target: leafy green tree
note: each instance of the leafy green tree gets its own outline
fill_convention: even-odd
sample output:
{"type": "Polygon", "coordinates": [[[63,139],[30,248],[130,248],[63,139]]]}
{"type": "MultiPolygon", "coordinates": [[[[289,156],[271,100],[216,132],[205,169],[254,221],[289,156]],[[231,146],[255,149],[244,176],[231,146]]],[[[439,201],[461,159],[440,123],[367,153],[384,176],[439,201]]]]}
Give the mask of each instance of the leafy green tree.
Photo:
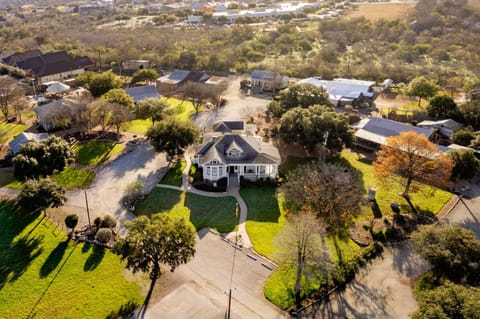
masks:
{"type": "Polygon", "coordinates": [[[423,76],[419,76],[410,81],[407,92],[407,95],[411,96],[415,96],[419,98],[418,102],[418,106],[421,107],[421,98],[428,98],[433,96],[439,91],[439,87],[434,81],[430,80],[423,76]]]}
{"type": "Polygon", "coordinates": [[[15,177],[21,180],[27,178],[50,175],[56,171],[62,171],[68,163],[73,162],[75,155],[66,141],[58,137],[52,136],[47,139],[39,142],[33,141],[29,141],[26,145],[21,147],[17,155],[12,159],[15,166],[14,171],[15,177]]]}
{"type": "Polygon", "coordinates": [[[105,244],[109,242],[113,236],[112,231],[110,228],[101,228],[97,231],[96,235],[96,239],[100,242],[105,244]]]}
{"type": "Polygon", "coordinates": [[[307,108],[296,107],[286,112],[281,118],[279,132],[280,138],[286,143],[290,144],[297,143],[304,146],[308,150],[313,151],[319,145],[324,145],[329,151],[340,151],[344,146],[351,146],[353,139],[353,134],[349,128],[348,123],[348,119],[344,113],[336,113],[331,106],[314,105],[307,108]]]}
{"type": "Polygon", "coordinates": [[[99,97],[111,90],[117,88],[121,88],[123,83],[120,77],[111,72],[97,73],[87,71],[77,76],[76,79],[77,83],[81,86],[87,87],[91,93],[95,97],[99,97]]]}
{"type": "Polygon", "coordinates": [[[480,277],[480,241],[472,231],[457,225],[444,225],[440,226],[429,225],[427,226],[421,226],[418,231],[412,234],[412,244],[416,252],[426,260],[432,267],[433,273],[438,277],[446,278],[456,283],[463,283],[478,284],[480,277]]]}
{"type": "Polygon", "coordinates": [[[156,80],[159,76],[157,71],[153,69],[142,69],[138,70],[132,75],[131,84],[134,85],[138,83],[144,82],[148,83],[153,82],[157,81],[156,80]]]}
{"type": "Polygon", "coordinates": [[[173,118],[169,118],[157,123],[150,128],[147,133],[147,136],[151,144],[153,145],[157,152],[166,152],[171,159],[175,156],[183,154],[185,148],[199,140],[199,135],[200,135],[197,127],[190,121],[183,121],[173,118]]]}
{"type": "Polygon", "coordinates": [[[277,98],[277,100],[280,104],[281,108],[274,104],[272,105],[270,110],[274,116],[281,117],[283,113],[293,108],[297,107],[306,108],[310,106],[317,105],[331,105],[328,99],[328,94],[323,88],[319,88],[312,84],[298,84],[288,88],[288,89],[281,92],[277,98]]]}
{"type": "Polygon", "coordinates": [[[412,319],[446,319],[450,318],[465,319],[480,319],[480,303],[477,301],[480,300],[480,289],[473,287],[467,287],[447,281],[443,284],[433,289],[429,290],[420,291],[416,293],[416,297],[418,304],[418,308],[412,315],[412,319]]]}
{"type": "Polygon", "coordinates": [[[39,179],[31,179],[26,181],[22,190],[19,196],[19,205],[25,209],[30,210],[35,212],[43,210],[46,216],[46,209],[51,207],[53,208],[57,208],[63,205],[66,200],[64,187],[51,180],[48,178],[41,178],[39,179]]]}
{"type": "Polygon", "coordinates": [[[459,106],[460,111],[464,119],[464,123],[471,126],[475,130],[479,130],[480,128],[480,99],[473,99],[464,103],[459,106]]]}
{"type": "Polygon", "coordinates": [[[450,118],[458,120],[461,115],[456,103],[450,96],[446,95],[435,95],[429,102],[429,104],[426,109],[428,116],[437,119],[445,119],[450,118]]]}
{"type": "Polygon", "coordinates": [[[137,103],[137,109],[136,113],[138,117],[143,118],[151,118],[153,124],[164,119],[169,116],[173,113],[166,101],[159,98],[149,98],[142,100],[137,103]]]}
{"type": "Polygon", "coordinates": [[[112,89],[103,95],[102,94],[102,99],[103,99],[113,104],[119,104],[127,107],[132,111],[133,111],[135,107],[135,103],[132,97],[127,94],[125,90],[120,88],[115,88],[117,89],[112,89]]]}
{"type": "Polygon", "coordinates": [[[453,178],[468,179],[472,179],[477,173],[480,169],[480,162],[474,154],[474,150],[464,149],[460,149],[458,150],[453,150],[448,152],[447,155],[453,162],[452,176],[453,178]]]}
{"type": "Polygon", "coordinates": [[[458,144],[464,146],[469,146],[471,143],[475,138],[475,133],[470,130],[466,129],[462,129],[453,133],[451,137],[453,143],[458,144]]]}
{"type": "Polygon", "coordinates": [[[285,182],[281,187],[281,192],[284,193],[288,204],[294,211],[307,209],[313,212],[327,225],[334,229],[345,222],[350,221],[360,210],[360,205],[364,199],[365,192],[361,178],[358,172],[354,170],[341,165],[333,164],[322,164],[317,165],[311,164],[297,166],[297,168],[287,173],[285,182]]]}
{"type": "Polygon", "coordinates": [[[173,218],[164,214],[152,215],[151,219],[145,216],[141,216],[131,221],[125,222],[125,226],[128,231],[126,237],[118,240],[114,247],[114,252],[121,256],[121,259],[127,261],[126,267],[136,273],[137,271],[148,272],[152,280],[159,278],[161,274],[161,265],[167,265],[172,272],[179,266],[186,263],[192,259],[195,253],[195,233],[191,226],[186,223],[184,219],[173,218]]]}
{"type": "Polygon", "coordinates": [[[71,228],[72,229],[71,233],[72,235],[74,234],[74,230],[75,228],[78,224],[79,219],[77,214],[70,214],[65,217],[65,223],[67,228],[71,228]]]}
{"type": "Polygon", "coordinates": [[[103,228],[115,228],[117,224],[117,222],[114,217],[111,217],[113,216],[106,214],[108,215],[105,215],[100,224],[100,227],[103,228]]]}

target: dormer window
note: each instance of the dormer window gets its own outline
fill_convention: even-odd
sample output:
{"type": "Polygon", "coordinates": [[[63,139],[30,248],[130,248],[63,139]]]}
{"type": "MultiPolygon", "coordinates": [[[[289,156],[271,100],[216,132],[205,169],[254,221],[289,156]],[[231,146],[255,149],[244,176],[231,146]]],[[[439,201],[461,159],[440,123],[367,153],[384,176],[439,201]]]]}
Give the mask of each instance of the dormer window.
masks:
{"type": "Polygon", "coordinates": [[[225,154],[229,157],[241,157],[243,152],[239,146],[234,142],[233,142],[226,151],[225,154]]]}

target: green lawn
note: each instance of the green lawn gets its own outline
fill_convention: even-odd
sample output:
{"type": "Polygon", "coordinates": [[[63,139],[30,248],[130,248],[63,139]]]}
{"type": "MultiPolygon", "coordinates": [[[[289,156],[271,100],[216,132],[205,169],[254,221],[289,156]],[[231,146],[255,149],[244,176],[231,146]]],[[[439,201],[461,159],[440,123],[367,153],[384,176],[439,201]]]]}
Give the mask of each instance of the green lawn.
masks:
{"type": "Polygon", "coordinates": [[[288,156],[286,160],[280,166],[280,172],[285,175],[286,174],[290,171],[294,169],[299,165],[305,164],[314,163],[318,162],[318,158],[308,157],[300,157],[288,156]]]}
{"type": "Polygon", "coordinates": [[[236,201],[233,197],[212,198],[168,189],[159,188],[155,188],[137,208],[136,215],[149,215],[157,213],[167,213],[173,216],[182,217],[191,222],[197,231],[207,226],[213,228],[222,233],[234,231],[236,228],[235,205],[236,201]]]}
{"type": "MultiPolygon", "coordinates": [[[[361,172],[366,192],[371,186],[377,189],[376,198],[382,214],[391,214],[390,202],[396,202],[401,206],[402,212],[409,212],[410,208],[404,198],[399,194],[403,191],[403,187],[398,183],[393,183],[387,186],[383,186],[375,179],[373,167],[370,162],[364,159],[359,159],[356,154],[347,151],[343,151],[341,157],[348,164],[357,169],[361,172]]],[[[411,200],[418,210],[423,212],[437,214],[446,203],[448,202],[452,195],[451,193],[437,188],[426,185],[419,185],[419,191],[411,194],[411,200]]],[[[362,211],[365,213],[370,213],[369,217],[371,217],[371,209],[367,207],[362,211]]]]}
{"type": "MultiPolygon", "coordinates": [[[[62,185],[68,190],[76,188],[88,188],[92,182],[96,174],[92,171],[84,169],[79,169],[70,167],[66,167],[62,172],[51,175],[51,178],[61,185],[62,185]]],[[[22,183],[16,179],[4,186],[11,188],[16,189],[22,189],[23,187],[22,183]]]]}
{"type": "Polygon", "coordinates": [[[68,240],[62,231],[45,219],[16,211],[10,204],[0,203],[0,288],[0,318],[80,318],[106,318],[111,312],[116,312],[127,303],[141,304],[143,300],[139,284],[126,279],[124,267],[119,258],[108,250],[87,244],[78,244],[68,240]]]}
{"type": "Polygon", "coordinates": [[[24,124],[10,123],[8,123],[4,121],[0,123],[0,144],[5,144],[12,140],[14,137],[25,131],[26,127],[24,124]]]}
{"type": "Polygon", "coordinates": [[[182,181],[183,171],[186,167],[186,162],[184,161],[178,161],[180,162],[175,162],[169,169],[169,170],[166,175],[165,175],[161,181],[162,184],[174,185],[175,186],[180,186],[182,185],[182,181]]]}
{"type": "Polygon", "coordinates": [[[92,166],[96,166],[104,162],[113,156],[119,153],[124,149],[124,145],[109,141],[88,141],[90,142],[76,144],[72,147],[76,154],[76,162],[83,165],[92,166]]]}
{"type": "Polygon", "coordinates": [[[137,134],[146,135],[148,130],[152,125],[152,122],[150,118],[148,119],[135,119],[128,122],[125,127],[124,130],[131,133],[137,134]]]}
{"type": "Polygon", "coordinates": [[[186,100],[184,101],[174,98],[169,98],[168,97],[167,102],[174,112],[174,115],[178,118],[186,120],[189,120],[191,116],[195,114],[195,110],[192,103],[191,102],[186,100]]]}
{"type": "Polygon", "coordinates": [[[285,211],[283,207],[283,196],[276,196],[276,189],[273,187],[264,187],[262,188],[241,188],[240,194],[247,204],[248,210],[248,215],[246,224],[246,228],[253,246],[258,253],[270,258],[275,258],[274,254],[275,246],[274,239],[284,227],[286,223],[285,211]]]}

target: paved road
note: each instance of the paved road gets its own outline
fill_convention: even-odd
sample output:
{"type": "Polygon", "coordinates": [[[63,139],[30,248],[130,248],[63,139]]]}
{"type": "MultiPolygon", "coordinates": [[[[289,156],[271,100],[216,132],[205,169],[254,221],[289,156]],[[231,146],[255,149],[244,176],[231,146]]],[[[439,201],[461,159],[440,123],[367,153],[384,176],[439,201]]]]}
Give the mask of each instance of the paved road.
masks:
{"type": "MultiPolygon", "coordinates": [[[[160,170],[167,165],[165,155],[156,153],[151,145],[146,143],[137,145],[132,151],[118,158],[102,169],[98,172],[91,186],[87,191],[89,208],[91,213],[91,221],[97,216],[109,214],[117,218],[120,223],[130,219],[135,218],[135,215],[127,212],[124,208],[121,202],[126,186],[131,183],[136,181],[140,181],[144,182],[146,190],[150,190],[158,183],[160,170]]],[[[66,209],[73,211],[77,211],[81,219],[79,224],[87,223],[85,203],[85,194],[83,190],[74,190],[67,193],[67,199],[66,209]]]]}
{"type": "MultiPolygon", "coordinates": [[[[227,307],[234,250],[233,246],[223,240],[217,235],[210,233],[205,229],[200,231],[196,247],[197,252],[193,261],[177,269],[174,274],[168,274],[157,282],[162,288],[161,300],[146,310],[145,319],[169,318],[200,318],[204,319],[217,318],[224,318],[227,307]]],[[[271,265],[259,258],[256,261],[247,256],[249,249],[236,250],[234,273],[232,284],[232,299],[231,314],[232,318],[263,318],[267,319],[287,318],[287,314],[281,311],[266,300],[263,294],[263,285],[272,271],[263,266],[262,262],[271,265]]]]}

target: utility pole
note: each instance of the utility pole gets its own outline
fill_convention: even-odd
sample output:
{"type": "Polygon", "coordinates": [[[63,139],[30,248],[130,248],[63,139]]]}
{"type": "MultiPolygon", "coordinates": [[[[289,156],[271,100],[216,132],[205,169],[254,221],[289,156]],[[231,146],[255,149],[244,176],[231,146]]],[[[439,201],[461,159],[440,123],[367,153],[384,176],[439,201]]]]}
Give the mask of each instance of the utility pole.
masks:
{"type": "Polygon", "coordinates": [[[87,191],[85,189],[84,191],[86,206],[86,208],[88,220],[89,229],[93,228],[91,226],[91,224],[90,215],[88,203],[87,191]]]}
{"type": "Polygon", "coordinates": [[[229,290],[228,302],[228,306],[226,314],[226,319],[230,319],[231,311],[232,286],[233,278],[235,264],[236,254],[238,242],[238,232],[239,212],[239,206],[237,201],[236,205],[236,209],[235,212],[237,224],[237,229],[235,237],[234,252],[232,266],[230,279],[229,290]]]}

